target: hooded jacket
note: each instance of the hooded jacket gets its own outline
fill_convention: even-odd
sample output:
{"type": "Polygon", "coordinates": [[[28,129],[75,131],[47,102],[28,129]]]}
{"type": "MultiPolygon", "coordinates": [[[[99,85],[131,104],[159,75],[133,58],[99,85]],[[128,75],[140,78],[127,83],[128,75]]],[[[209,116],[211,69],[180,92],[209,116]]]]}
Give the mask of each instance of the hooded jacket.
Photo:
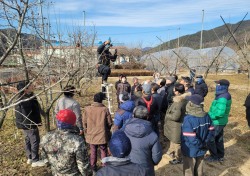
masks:
{"type": "Polygon", "coordinates": [[[110,157],[106,157],[102,159],[102,162],[105,163],[105,167],[104,167],[99,170],[98,171],[96,175],[99,176],[138,176],[145,176],[146,174],[146,169],[138,164],[132,163],[129,158],[122,158],[110,157]]]}
{"type": "Polygon", "coordinates": [[[205,97],[206,96],[208,92],[208,88],[206,83],[205,83],[203,79],[200,81],[195,83],[195,87],[194,94],[198,94],[202,96],[203,97],[205,97]]]}
{"type": "Polygon", "coordinates": [[[171,105],[168,109],[165,116],[164,130],[164,134],[170,141],[174,143],[179,144],[181,143],[181,127],[183,120],[184,116],[185,116],[187,100],[185,98],[187,94],[181,94],[183,95],[178,95],[173,98],[173,102],[171,105]]]}
{"type": "Polygon", "coordinates": [[[154,165],[156,165],[161,161],[162,157],[162,149],[157,135],[153,130],[150,122],[146,120],[135,118],[131,118],[126,124],[123,129],[127,136],[130,140],[132,145],[132,149],[129,155],[131,162],[139,164],[147,169],[147,175],[150,176],[154,176],[155,174],[154,169],[154,165]]]}
{"type": "Polygon", "coordinates": [[[196,158],[194,157],[204,156],[207,150],[207,143],[210,139],[214,137],[214,128],[212,124],[212,122],[209,116],[203,109],[203,105],[196,105],[192,103],[189,102],[186,107],[186,111],[187,115],[184,118],[184,120],[182,126],[181,144],[182,154],[185,156],[192,157],[196,158]]]}
{"type": "Polygon", "coordinates": [[[121,128],[125,123],[128,119],[132,118],[134,107],[135,109],[135,103],[132,101],[128,100],[128,101],[123,102],[125,103],[120,104],[119,108],[115,114],[114,121],[114,125],[118,126],[118,128],[121,128]]]}

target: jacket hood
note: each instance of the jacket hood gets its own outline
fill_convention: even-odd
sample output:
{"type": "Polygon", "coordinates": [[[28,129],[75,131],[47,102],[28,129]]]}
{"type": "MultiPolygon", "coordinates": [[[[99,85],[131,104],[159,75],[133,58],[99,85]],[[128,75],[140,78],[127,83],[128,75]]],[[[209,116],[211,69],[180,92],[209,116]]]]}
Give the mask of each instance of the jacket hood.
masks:
{"type": "Polygon", "coordinates": [[[127,101],[126,101],[119,106],[119,108],[125,110],[126,111],[133,112],[134,107],[135,109],[135,105],[134,101],[129,100],[127,101]]]}
{"type": "Polygon", "coordinates": [[[199,105],[194,104],[190,102],[188,102],[186,106],[186,114],[191,115],[197,117],[203,117],[207,114],[204,110],[203,108],[203,104],[199,105]]]}
{"type": "Polygon", "coordinates": [[[180,102],[184,100],[185,100],[186,95],[180,94],[182,95],[177,95],[173,97],[173,102],[180,102]]]}
{"type": "Polygon", "coordinates": [[[105,164],[106,162],[106,164],[110,164],[120,166],[118,165],[126,164],[130,163],[130,159],[128,158],[119,158],[111,156],[110,157],[106,157],[101,160],[101,162],[105,164]]]}
{"type": "Polygon", "coordinates": [[[193,94],[190,92],[186,92],[180,95],[180,96],[185,99],[187,96],[191,96],[193,94]]]}
{"type": "Polygon", "coordinates": [[[127,135],[137,138],[142,138],[149,135],[153,130],[152,129],[151,122],[150,122],[146,120],[136,118],[132,118],[132,119],[128,121],[125,127],[124,131],[125,131],[127,135]]]}

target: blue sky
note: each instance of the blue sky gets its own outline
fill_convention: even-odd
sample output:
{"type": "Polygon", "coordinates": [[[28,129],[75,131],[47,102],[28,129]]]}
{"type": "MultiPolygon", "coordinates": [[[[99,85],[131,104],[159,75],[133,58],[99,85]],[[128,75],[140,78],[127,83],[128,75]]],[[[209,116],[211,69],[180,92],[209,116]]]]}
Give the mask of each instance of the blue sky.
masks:
{"type": "MultiPolygon", "coordinates": [[[[225,18],[226,22],[235,23],[241,20],[250,8],[250,0],[105,0],[58,0],[53,2],[53,6],[49,8],[49,13],[52,29],[55,29],[60,20],[60,26],[61,30],[73,30],[74,27],[83,27],[84,23],[84,15],[83,11],[85,11],[85,22],[87,30],[93,30],[94,25],[97,32],[97,43],[99,40],[103,41],[110,37],[111,37],[113,42],[123,43],[127,46],[135,47],[140,46],[144,47],[148,46],[151,47],[160,44],[161,42],[156,36],[160,38],[164,41],[178,37],[178,32],[180,32],[180,36],[194,33],[201,30],[202,9],[205,13],[204,20],[204,29],[210,29],[224,24],[219,16],[221,15],[225,18]],[[177,31],[179,27],[181,31],[177,31]]],[[[249,14],[246,19],[250,19],[250,14],[249,14]]]]}

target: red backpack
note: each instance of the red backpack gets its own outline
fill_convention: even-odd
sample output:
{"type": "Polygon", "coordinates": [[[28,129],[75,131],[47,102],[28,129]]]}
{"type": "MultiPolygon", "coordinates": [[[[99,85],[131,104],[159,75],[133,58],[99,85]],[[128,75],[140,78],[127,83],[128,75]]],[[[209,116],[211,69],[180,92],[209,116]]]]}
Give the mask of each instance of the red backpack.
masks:
{"type": "Polygon", "coordinates": [[[146,104],[148,112],[150,113],[150,107],[152,104],[153,100],[153,96],[151,96],[151,98],[148,102],[143,96],[142,98],[146,104]]]}

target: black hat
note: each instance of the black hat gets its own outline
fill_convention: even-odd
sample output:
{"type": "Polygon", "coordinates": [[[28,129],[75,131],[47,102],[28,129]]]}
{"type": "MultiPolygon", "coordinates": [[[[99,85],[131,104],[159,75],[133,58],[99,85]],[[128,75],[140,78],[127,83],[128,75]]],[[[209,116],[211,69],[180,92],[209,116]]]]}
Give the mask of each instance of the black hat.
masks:
{"type": "Polygon", "coordinates": [[[214,82],[217,84],[229,86],[230,84],[230,82],[229,81],[225,79],[222,79],[214,82]]]}
{"type": "Polygon", "coordinates": [[[203,78],[203,76],[201,75],[197,75],[196,78],[203,78]]]}
{"type": "Polygon", "coordinates": [[[204,97],[202,97],[202,96],[198,94],[193,94],[195,95],[187,96],[185,99],[189,101],[190,101],[194,104],[199,105],[203,102],[204,102],[204,97]]]}
{"type": "Polygon", "coordinates": [[[191,83],[192,82],[190,78],[191,77],[186,77],[182,76],[181,78],[187,83],[191,83]]]}
{"type": "Polygon", "coordinates": [[[20,81],[17,85],[17,90],[19,91],[25,87],[27,85],[28,85],[29,82],[27,81],[20,81]]]}

